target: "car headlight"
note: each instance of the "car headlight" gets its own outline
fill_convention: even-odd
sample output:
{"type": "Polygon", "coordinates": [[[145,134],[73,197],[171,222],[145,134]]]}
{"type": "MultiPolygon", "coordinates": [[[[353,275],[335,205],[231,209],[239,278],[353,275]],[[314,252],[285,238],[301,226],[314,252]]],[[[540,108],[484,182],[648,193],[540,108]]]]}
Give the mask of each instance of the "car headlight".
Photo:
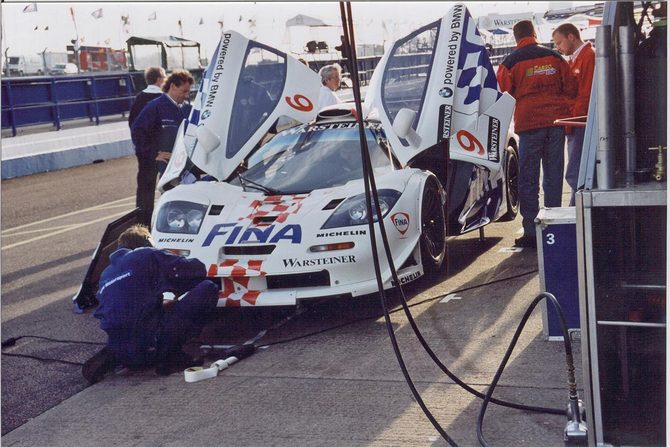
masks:
{"type": "Polygon", "coordinates": [[[175,233],[196,234],[198,233],[208,207],[208,205],[184,201],[174,201],[166,203],[162,206],[158,214],[156,225],[157,230],[164,233],[175,233]]]}
{"type": "MultiPolygon", "coordinates": [[[[341,203],[321,228],[324,229],[360,225],[367,224],[368,220],[365,194],[360,194],[347,199],[341,203]]],[[[383,189],[378,191],[379,203],[382,212],[382,216],[385,217],[395,204],[402,193],[391,189],[383,189]]],[[[374,211],[374,203],[373,210],[374,217],[373,221],[377,222],[377,217],[374,211]]]]}

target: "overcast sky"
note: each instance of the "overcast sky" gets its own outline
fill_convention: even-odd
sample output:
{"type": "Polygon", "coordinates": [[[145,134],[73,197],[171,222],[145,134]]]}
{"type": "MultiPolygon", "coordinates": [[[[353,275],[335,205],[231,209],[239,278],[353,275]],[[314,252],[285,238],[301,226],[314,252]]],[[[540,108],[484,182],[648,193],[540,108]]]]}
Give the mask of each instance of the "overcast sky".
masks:
{"type": "MultiPolygon", "coordinates": [[[[8,55],[34,54],[43,50],[63,52],[67,44],[78,35],[82,45],[125,47],[125,40],[131,36],[181,35],[177,21],[182,20],[183,37],[199,41],[203,49],[203,56],[209,56],[218,42],[221,30],[220,20],[226,30],[236,30],[249,37],[278,48],[285,38],[285,21],[299,13],[320,19],[331,25],[340,25],[339,4],[335,2],[297,2],[291,3],[269,2],[242,2],[232,3],[212,2],[184,3],[162,2],[38,2],[36,12],[23,12],[31,3],[10,1],[2,2],[3,52],[9,46],[8,55]],[[129,25],[124,28],[121,16],[129,16],[129,25]],[[102,16],[96,19],[92,14],[101,9],[102,16]],[[157,20],[149,20],[155,11],[157,20]],[[70,13],[70,7],[74,13],[74,23],[70,13]]],[[[401,37],[416,28],[444,16],[456,2],[352,2],[352,10],[356,25],[356,43],[381,43],[401,37]]],[[[493,13],[545,12],[550,2],[464,2],[474,17],[493,13]]],[[[551,2],[552,9],[591,2],[551,2]]]]}

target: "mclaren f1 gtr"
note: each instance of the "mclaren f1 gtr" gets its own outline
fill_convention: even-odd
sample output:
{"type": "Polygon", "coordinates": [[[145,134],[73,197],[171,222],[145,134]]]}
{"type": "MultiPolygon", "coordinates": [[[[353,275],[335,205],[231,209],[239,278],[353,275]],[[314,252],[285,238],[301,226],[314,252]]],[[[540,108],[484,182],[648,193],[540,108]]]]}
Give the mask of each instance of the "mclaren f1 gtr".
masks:
{"type": "MultiPolygon", "coordinates": [[[[208,268],[208,276],[220,283],[219,306],[257,306],[294,305],[300,300],[328,296],[358,296],[378,290],[372,262],[372,249],[385,259],[383,247],[371,247],[364,191],[359,133],[354,105],[345,103],[318,110],[316,106],[320,85],[318,75],[287,54],[231,31],[224,33],[199,88],[190,119],[182,124],[168,169],[158,184],[162,193],[152,219],[153,237],[158,247],[202,260],[208,268]]],[[[461,234],[501,219],[514,219],[518,209],[516,137],[510,129],[514,99],[499,89],[484,43],[470,14],[463,5],[455,5],[446,16],[415,31],[394,43],[378,64],[368,85],[363,106],[364,130],[391,253],[402,284],[443,268],[447,234],[461,234]]],[[[382,261],[382,279],[386,288],[393,287],[390,269],[382,261]]]]}

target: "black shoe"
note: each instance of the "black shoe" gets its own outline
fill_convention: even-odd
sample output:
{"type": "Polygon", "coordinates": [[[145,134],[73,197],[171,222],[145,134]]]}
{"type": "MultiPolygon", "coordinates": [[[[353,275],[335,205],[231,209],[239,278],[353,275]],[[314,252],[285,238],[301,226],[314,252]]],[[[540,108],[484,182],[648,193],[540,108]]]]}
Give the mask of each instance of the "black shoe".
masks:
{"type": "Polygon", "coordinates": [[[536,237],[525,235],[521,237],[516,239],[514,245],[517,247],[519,247],[536,248],[536,237]]]}
{"type": "Polygon", "coordinates": [[[104,376],[106,374],[113,371],[118,364],[110,350],[106,346],[85,362],[82,368],[82,373],[85,379],[91,384],[99,382],[104,376]]]}
{"type": "Polygon", "coordinates": [[[165,376],[184,370],[184,369],[196,366],[202,366],[203,362],[203,358],[194,358],[184,352],[180,352],[157,364],[155,369],[156,375],[165,376]]]}

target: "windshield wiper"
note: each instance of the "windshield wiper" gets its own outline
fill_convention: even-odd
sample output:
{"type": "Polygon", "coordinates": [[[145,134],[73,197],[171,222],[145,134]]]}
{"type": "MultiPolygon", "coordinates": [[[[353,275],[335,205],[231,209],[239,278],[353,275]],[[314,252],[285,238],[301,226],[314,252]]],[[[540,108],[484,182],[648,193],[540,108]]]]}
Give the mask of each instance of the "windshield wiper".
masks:
{"type": "Polygon", "coordinates": [[[247,186],[264,192],[268,195],[282,195],[281,191],[271,188],[251,180],[245,177],[240,173],[238,171],[238,178],[242,186],[245,191],[247,186]]]}

